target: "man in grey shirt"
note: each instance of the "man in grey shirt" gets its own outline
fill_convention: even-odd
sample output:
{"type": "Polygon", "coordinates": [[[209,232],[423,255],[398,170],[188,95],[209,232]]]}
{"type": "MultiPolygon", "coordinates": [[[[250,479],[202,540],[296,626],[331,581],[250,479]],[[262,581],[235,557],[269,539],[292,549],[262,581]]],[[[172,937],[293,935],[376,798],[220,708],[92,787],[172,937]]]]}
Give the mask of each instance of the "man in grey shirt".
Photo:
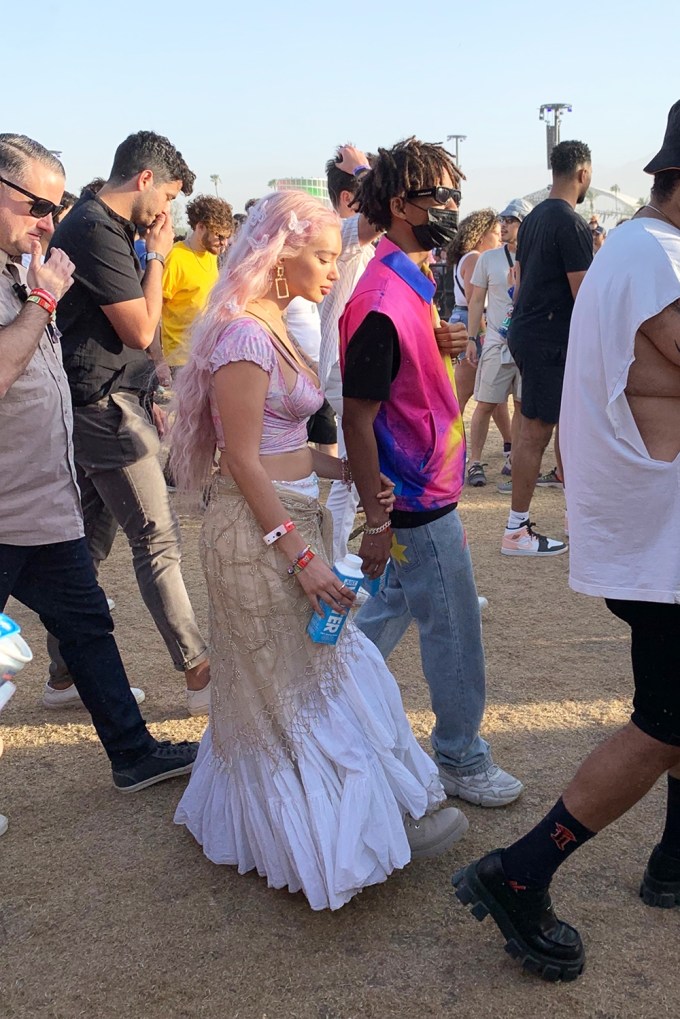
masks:
{"type": "Polygon", "coordinates": [[[64,188],[64,167],[48,150],[25,136],[0,133],[0,474],[3,480],[0,502],[0,611],[11,595],[34,611],[59,642],[61,653],[111,762],[115,787],[126,793],[170,777],[190,772],[199,746],[194,743],[158,743],[149,733],[132,694],[112,632],[113,625],[104,592],[99,587],[85,540],[73,456],[71,399],[62,364],[59,337],[52,322],[56,305],[72,285],[73,264],[63,251],[54,249],[41,267],[41,239],[51,236],[64,188]],[[19,265],[22,253],[33,255],[28,270],[19,265]]]}

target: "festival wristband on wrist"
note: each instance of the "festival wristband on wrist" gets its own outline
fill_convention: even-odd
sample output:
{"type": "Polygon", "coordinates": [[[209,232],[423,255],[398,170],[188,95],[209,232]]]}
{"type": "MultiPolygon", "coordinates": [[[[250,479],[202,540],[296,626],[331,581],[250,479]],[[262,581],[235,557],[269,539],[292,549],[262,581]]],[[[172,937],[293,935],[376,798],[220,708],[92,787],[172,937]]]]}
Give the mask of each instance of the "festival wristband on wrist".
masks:
{"type": "Polygon", "coordinates": [[[34,288],[28,293],[27,302],[36,304],[51,316],[55,313],[57,305],[57,301],[54,295],[47,291],[41,288],[34,288]]]}
{"type": "Polygon", "coordinates": [[[389,519],[384,523],[376,527],[370,527],[365,525],[363,529],[363,533],[370,536],[377,535],[385,532],[391,527],[391,523],[389,519]]]}
{"type": "Polygon", "coordinates": [[[274,543],[281,537],[295,529],[295,525],[290,519],[278,526],[268,533],[263,536],[263,540],[266,545],[270,545],[274,543]]]}
{"type": "Polygon", "coordinates": [[[370,171],[370,166],[365,164],[356,166],[352,172],[355,177],[365,172],[370,171]]]}
{"type": "Polygon", "coordinates": [[[302,572],[315,556],[316,554],[309,544],[298,555],[293,563],[289,566],[287,571],[289,575],[293,576],[302,572]]]}

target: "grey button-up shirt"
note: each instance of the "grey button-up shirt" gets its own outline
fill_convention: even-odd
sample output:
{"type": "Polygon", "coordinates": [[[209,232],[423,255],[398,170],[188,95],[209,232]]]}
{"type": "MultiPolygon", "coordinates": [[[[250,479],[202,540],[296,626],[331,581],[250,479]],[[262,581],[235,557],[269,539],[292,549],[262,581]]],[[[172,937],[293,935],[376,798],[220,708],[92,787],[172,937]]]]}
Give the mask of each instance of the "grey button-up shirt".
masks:
{"type": "MultiPolygon", "coordinates": [[[[79,492],[74,464],[72,439],[73,419],[68,381],[63,370],[60,343],[46,329],[28,366],[0,401],[0,544],[33,546],[77,539],[84,535],[79,492]]],[[[10,262],[9,256],[0,249],[0,357],[2,357],[2,328],[12,323],[22,309],[22,301],[13,288],[16,281],[25,282],[26,270],[20,265],[10,262]]]]}

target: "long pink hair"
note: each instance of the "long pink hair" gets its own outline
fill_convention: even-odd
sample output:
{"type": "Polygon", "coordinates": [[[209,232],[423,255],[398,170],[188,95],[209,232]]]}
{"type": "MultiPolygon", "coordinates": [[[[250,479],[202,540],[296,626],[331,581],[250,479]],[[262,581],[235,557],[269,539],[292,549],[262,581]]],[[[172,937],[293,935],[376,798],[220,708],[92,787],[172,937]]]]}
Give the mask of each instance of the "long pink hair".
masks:
{"type": "Polygon", "coordinates": [[[325,227],[340,224],[339,217],[319,200],[305,193],[292,191],[269,194],[252,207],[232,246],[205,308],[192,329],[190,358],[187,364],[178,374],[176,387],[175,418],[171,435],[171,467],[179,488],[187,490],[203,490],[211,471],[216,447],[215,434],[209,406],[210,359],[227,325],[241,314],[249,301],[265,296],[271,288],[274,268],[278,260],[294,257],[325,227]]]}

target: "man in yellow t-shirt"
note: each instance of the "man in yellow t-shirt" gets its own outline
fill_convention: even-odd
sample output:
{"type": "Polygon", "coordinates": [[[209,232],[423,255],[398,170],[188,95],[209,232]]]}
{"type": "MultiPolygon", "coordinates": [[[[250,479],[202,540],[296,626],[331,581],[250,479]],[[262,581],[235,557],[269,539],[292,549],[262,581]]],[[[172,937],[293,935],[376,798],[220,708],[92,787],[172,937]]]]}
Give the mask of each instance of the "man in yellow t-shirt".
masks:
{"type": "Polygon", "coordinates": [[[163,305],[161,323],[161,340],[164,357],[172,372],[185,364],[188,359],[191,327],[195,318],[203,308],[218,277],[217,257],[224,249],[233,231],[232,207],[225,201],[209,195],[199,195],[187,205],[186,213],[192,232],[186,241],[177,241],[166,258],[163,275],[163,305]]]}

